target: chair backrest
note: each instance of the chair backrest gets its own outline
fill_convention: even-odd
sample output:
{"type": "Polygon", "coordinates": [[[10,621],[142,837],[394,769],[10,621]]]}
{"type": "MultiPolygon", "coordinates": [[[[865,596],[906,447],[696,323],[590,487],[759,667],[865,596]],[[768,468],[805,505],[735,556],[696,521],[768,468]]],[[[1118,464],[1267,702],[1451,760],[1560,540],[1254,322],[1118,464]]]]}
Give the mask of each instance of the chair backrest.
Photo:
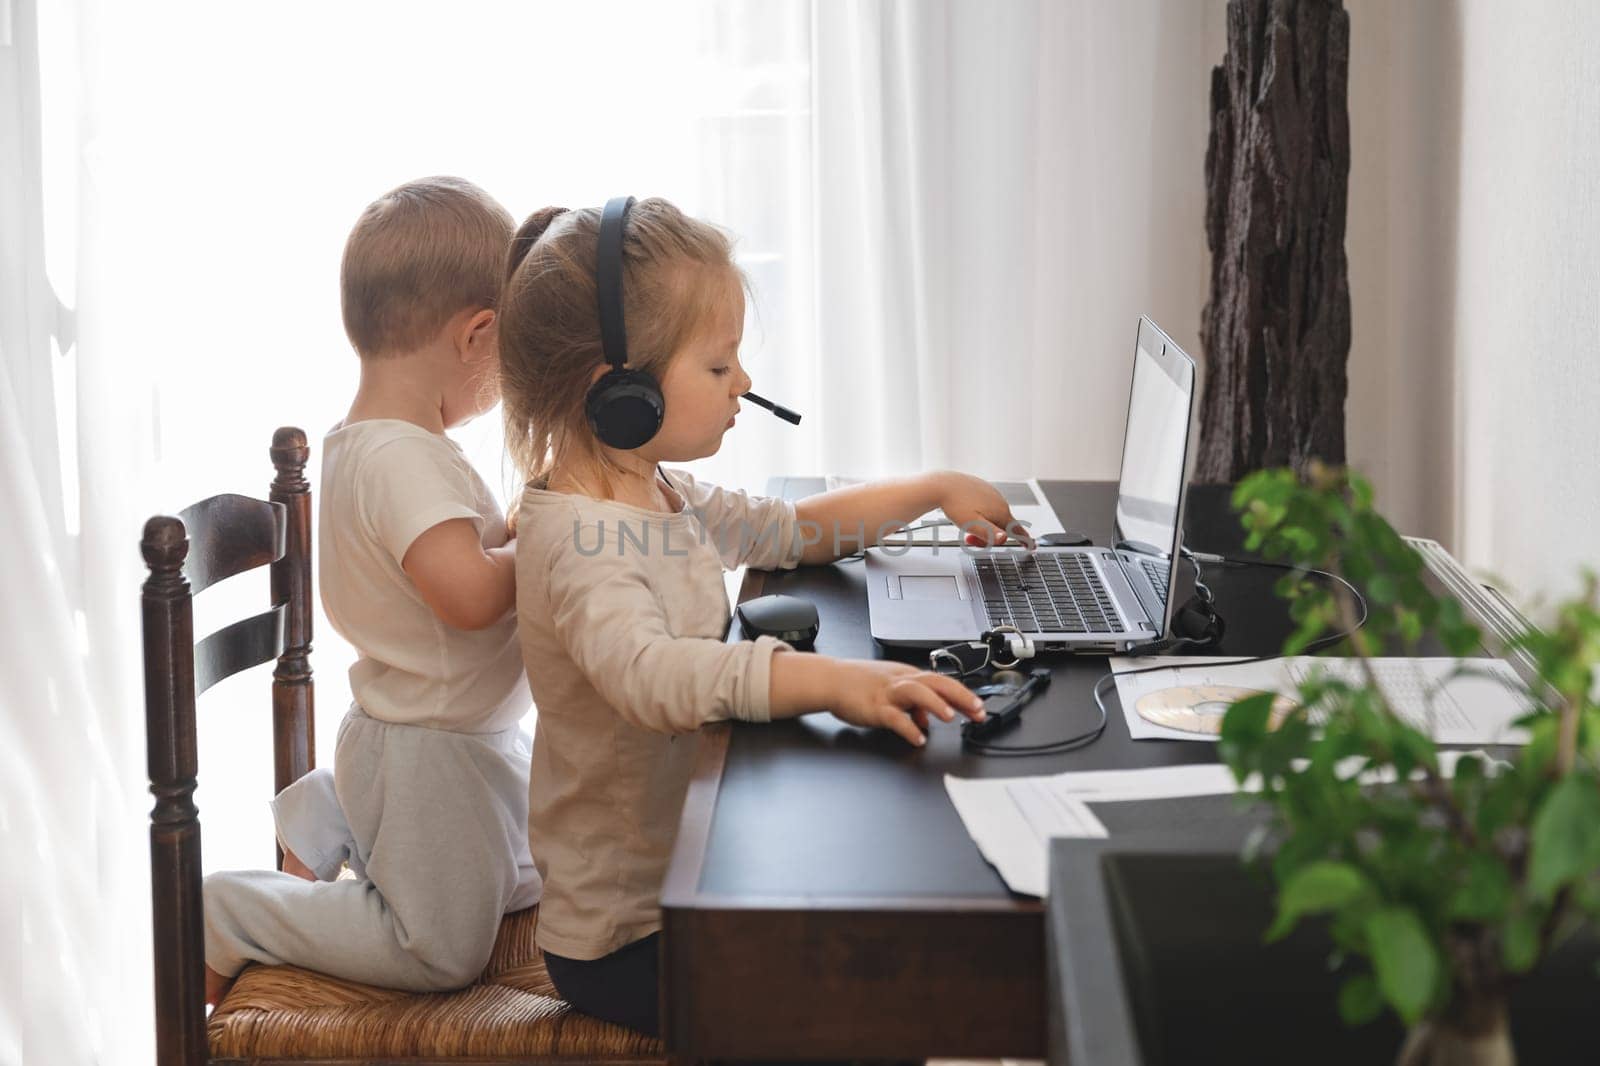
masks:
{"type": "Polygon", "coordinates": [[[144,527],[140,548],[150,570],[142,594],[148,761],[154,803],[150,829],[158,1063],[190,1066],[207,1061],[204,998],[204,954],[200,826],[193,798],[198,773],[195,698],[218,681],[245,669],[276,659],[272,683],[275,789],[279,791],[313,768],[314,695],[309,658],[311,631],[310,487],[303,475],[310,452],[304,431],[287,426],[275,432],[270,452],[276,472],[267,501],[226,494],[198,502],[176,516],[153,516],[144,527]],[[267,611],[227,626],[196,643],[193,634],[192,596],[220,579],[270,564],[271,605],[267,611]]]}

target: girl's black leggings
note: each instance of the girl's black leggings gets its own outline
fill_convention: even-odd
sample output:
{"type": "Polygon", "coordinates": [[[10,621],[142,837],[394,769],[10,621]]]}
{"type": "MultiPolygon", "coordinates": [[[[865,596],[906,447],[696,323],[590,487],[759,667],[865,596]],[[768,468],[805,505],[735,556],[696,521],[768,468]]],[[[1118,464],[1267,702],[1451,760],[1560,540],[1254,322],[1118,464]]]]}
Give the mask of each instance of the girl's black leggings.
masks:
{"type": "Polygon", "coordinates": [[[660,1032],[658,1006],[659,966],[659,933],[654,933],[595,960],[575,960],[544,952],[547,970],[561,997],[579,1011],[657,1038],[660,1032]]]}

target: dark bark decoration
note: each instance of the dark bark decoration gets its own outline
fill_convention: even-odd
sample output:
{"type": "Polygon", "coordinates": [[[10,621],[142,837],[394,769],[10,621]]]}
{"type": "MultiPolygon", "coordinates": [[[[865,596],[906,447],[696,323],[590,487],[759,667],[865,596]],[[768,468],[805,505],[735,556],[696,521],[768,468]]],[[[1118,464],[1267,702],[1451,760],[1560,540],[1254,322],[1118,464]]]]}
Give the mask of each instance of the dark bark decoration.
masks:
{"type": "Polygon", "coordinates": [[[1201,324],[1206,371],[1195,478],[1199,481],[1229,481],[1260,467],[1290,465],[1302,471],[1311,457],[1342,464],[1345,457],[1344,408],[1350,335],[1350,308],[1344,243],[1349,162],[1347,91],[1350,24],[1339,0],[1230,0],[1227,10],[1227,55],[1211,76],[1212,127],[1206,158],[1207,240],[1212,256],[1211,287],[1201,324]]]}

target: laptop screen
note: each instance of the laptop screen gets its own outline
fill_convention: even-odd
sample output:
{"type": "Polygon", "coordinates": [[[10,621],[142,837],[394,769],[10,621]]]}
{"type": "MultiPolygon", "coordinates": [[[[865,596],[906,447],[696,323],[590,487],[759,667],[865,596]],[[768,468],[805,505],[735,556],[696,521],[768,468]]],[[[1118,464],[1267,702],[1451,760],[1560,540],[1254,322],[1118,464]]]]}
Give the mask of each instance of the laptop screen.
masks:
{"type": "MultiPolygon", "coordinates": [[[[1166,564],[1177,550],[1195,378],[1194,364],[1180,349],[1146,319],[1141,319],[1121,466],[1115,517],[1115,537],[1135,551],[1152,555],[1161,567],[1167,601],[1171,599],[1172,581],[1166,564]]],[[[1170,601],[1164,611],[1156,611],[1170,621],[1170,601]]]]}

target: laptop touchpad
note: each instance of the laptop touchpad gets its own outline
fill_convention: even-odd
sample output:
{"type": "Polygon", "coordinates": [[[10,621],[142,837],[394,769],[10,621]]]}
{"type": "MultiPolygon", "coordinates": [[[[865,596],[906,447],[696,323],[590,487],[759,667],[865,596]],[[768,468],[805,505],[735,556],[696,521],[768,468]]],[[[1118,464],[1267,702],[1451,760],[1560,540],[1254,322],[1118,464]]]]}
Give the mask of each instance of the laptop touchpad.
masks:
{"type": "Polygon", "coordinates": [[[960,598],[959,585],[956,578],[950,575],[902,575],[899,579],[901,597],[906,600],[947,600],[960,598]]]}

